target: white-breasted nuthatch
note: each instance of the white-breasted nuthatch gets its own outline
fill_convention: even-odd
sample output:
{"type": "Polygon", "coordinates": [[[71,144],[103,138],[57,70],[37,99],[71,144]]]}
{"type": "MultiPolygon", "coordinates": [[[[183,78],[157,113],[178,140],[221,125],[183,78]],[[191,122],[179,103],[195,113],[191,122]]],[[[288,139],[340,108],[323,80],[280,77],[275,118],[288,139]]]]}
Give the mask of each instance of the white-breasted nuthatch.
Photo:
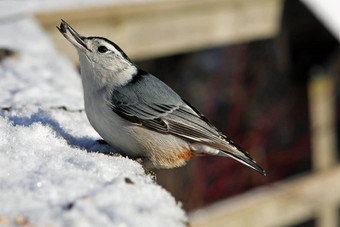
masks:
{"type": "Polygon", "coordinates": [[[78,34],[72,27],[62,20],[61,27],[57,27],[64,37],[76,47],[79,56],[81,71],[81,77],[84,91],[85,111],[90,123],[103,139],[120,153],[135,158],[140,157],[148,168],[171,168],[184,165],[193,155],[215,155],[233,158],[265,175],[264,170],[255,163],[254,159],[215,128],[204,116],[159,79],[137,67],[117,45],[106,38],[96,37],[85,37],[78,34]],[[71,36],[66,35],[69,31],[71,36]]]}

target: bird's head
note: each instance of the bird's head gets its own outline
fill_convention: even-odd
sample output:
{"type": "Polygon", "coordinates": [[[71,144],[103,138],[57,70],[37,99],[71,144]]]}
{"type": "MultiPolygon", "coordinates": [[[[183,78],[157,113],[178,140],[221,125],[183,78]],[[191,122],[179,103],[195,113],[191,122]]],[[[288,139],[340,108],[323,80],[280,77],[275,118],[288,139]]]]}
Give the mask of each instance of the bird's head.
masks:
{"type": "Polygon", "coordinates": [[[124,81],[130,80],[132,76],[136,73],[137,69],[135,65],[123,51],[120,47],[113,42],[105,38],[99,37],[87,37],[79,35],[69,24],[63,20],[59,27],[57,27],[64,37],[75,46],[79,55],[81,69],[82,73],[90,73],[82,71],[92,71],[92,76],[101,77],[96,79],[106,80],[104,81],[107,82],[111,79],[118,83],[124,83],[124,81]],[[68,31],[72,35],[70,36],[68,35],[68,31]]]}

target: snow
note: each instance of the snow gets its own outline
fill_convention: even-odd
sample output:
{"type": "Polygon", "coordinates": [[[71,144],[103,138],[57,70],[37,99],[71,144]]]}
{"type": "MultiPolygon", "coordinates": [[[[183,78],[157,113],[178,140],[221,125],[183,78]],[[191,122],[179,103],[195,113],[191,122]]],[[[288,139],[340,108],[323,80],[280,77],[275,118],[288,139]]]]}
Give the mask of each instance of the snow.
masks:
{"type": "Polygon", "coordinates": [[[5,61],[1,66],[0,71],[1,75],[0,106],[8,106],[13,104],[22,105],[26,103],[61,106],[62,105],[70,106],[78,109],[83,108],[81,88],[81,83],[77,72],[68,60],[55,51],[51,42],[33,19],[27,18],[10,23],[0,24],[1,33],[0,40],[1,47],[10,49],[19,52],[19,59],[10,61],[5,61]]]}
{"type": "Polygon", "coordinates": [[[338,0],[322,0],[324,1],[318,0],[302,0],[315,14],[325,25],[333,34],[340,42],[340,16],[339,12],[340,6],[340,1],[338,0]]]}
{"type": "Polygon", "coordinates": [[[150,175],[146,175],[144,170],[138,162],[117,155],[109,145],[101,145],[95,141],[100,138],[90,125],[83,110],[83,101],[80,77],[74,66],[64,57],[54,49],[53,45],[46,35],[32,18],[25,16],[19,19],[6,23],[0,23],[0,47],[14,50],[18,53],[18,57],[10,57],[0,62],[0,203],[0,226],[15,226],[19,225],[34,226],[170,226],[185,226],[187,218],[179,203],[165,190],[155,183],[150,175]]]}

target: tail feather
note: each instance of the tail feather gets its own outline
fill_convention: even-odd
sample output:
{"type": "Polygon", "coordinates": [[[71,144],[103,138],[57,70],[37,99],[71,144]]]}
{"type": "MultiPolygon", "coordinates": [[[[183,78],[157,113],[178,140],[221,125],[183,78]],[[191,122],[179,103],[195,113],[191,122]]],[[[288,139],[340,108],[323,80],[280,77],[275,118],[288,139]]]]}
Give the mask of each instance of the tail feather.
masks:
{"type": "Polygon", "coordinates": [[[229,143],[224,143],[223,146],[216,146],[214,147],[198,143],[191,144],[191,148],[193,152],[197,155],[216,155],[226,157],[230,157],[251,168],[263,175],[266,176],[266,172],[258,165],[257,165],[255,160],[246,152],[241,148],[237,146],[232,142],[227,142],[229,143]]]}
{"type": "Polygon", "coordinates": [[[224,144],[224,148],[220,149],[218,154],[216,155],[222,156],[226,156],[230,157],[255,170],[264,176],[266,176],[266,172],[258,165],[257,165],[255,160],[245,151],[231,140],[230,140],[226,137],[224,137],[226,144],[224,144]]]}
{"type": "Polygon", "coordinates": [[[255,170],[264,176],[266,176],[266,172],[258,165],[256,164],[255,160],[248,155],[243,154],[245,153],[237,152],[241,154],[236,154],[236,152],[220,151],[219,152],[217,155],[221,156],[230,157],[255,170]]]}

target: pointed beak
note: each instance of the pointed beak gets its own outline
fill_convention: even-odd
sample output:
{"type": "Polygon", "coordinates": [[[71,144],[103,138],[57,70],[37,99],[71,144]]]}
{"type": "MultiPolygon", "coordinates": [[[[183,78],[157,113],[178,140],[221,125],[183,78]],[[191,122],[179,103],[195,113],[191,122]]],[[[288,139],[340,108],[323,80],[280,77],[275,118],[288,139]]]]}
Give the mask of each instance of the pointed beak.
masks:
{"type": "Polygon", "coordinates": [[[83,50],[83,51],[86,50],[91,52],[90,48],[89,50],[84,40],[86,38],[82,36],[77,33],[68,23],[63,20],[62,21],[59,28],[58,26],[57,28],[63,36],[77,48],[83,50]],[[67,33],[68,31],[72,36],[73,37],[68,36],[67,33]]]}

